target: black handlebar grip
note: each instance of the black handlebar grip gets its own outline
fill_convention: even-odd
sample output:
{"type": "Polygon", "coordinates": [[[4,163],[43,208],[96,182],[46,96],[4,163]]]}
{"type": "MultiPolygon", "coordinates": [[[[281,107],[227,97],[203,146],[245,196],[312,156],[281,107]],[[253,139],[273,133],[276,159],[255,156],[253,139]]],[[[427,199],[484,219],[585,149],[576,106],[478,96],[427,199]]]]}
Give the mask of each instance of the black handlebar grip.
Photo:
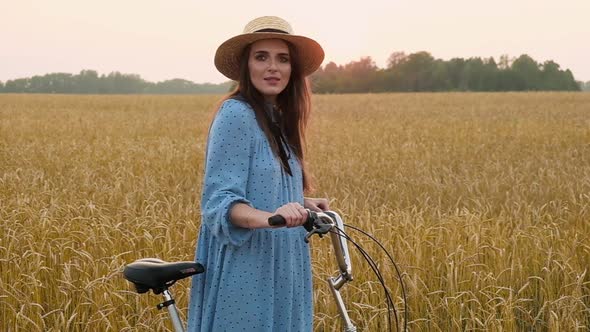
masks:
{"type": "MultiPolygon", "coordinates": [[[[315,212],[308,210],[308,217],[305,223],[302,225],[308,232],[313,230],[315,221],[317,218],[317,216],[315,212]]],[[[272,226],[282,226],[286,225],[286,221],[284,217],[281,215],[272,215],[268,220],[269,225],[272,226]]]]}
{"type": "Polygon", "coordinates": [[[279,214],[271,216],[268,220],[268,222],[270,226],[282,226],[286,225],[286,221],[285,218],[281,215],[277,215],[279,214]]]}

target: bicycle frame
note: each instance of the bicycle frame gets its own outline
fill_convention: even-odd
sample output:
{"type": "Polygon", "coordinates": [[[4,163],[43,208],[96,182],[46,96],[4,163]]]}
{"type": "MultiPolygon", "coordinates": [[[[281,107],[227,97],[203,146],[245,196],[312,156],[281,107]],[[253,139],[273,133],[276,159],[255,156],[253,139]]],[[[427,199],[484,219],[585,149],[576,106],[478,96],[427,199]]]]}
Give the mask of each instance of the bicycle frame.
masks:
{"type": "Polygon", "coordinates": [[[171,302],[171,304],[167,305],[168,311],[175,331],[178,332],[184,332],[184,329],[178,313],[177,306],[176,308],[175,302],[172,296],[168,290],[164,290],[163,294],[165,301],[158,306],[158,309],[160,305],[166,306],[165,303],[167,303],[171,302]]]}
{"type": "Polygon", "coordinates": [[[314,224],[316,228],[308,233],[306,240],[316,232],[320,237],[324,234],[329,232],[336,259],[339,269],[339,274],[335,277],[328,277],[327,282],[335,301],[342,320],[345,332],[356,332],[356,327],[352,322],[349,316],[340,292],[340,289],[348,282],[353,281],[352,271],[352,267],[349,254],[347,242],[343,237],[339,236],[338,232],[344,230],[344,224],[340,216],[336,213],[332,211],[320,212],[314,214],[327,226],[319,225],[317,221],[314,224]]]}

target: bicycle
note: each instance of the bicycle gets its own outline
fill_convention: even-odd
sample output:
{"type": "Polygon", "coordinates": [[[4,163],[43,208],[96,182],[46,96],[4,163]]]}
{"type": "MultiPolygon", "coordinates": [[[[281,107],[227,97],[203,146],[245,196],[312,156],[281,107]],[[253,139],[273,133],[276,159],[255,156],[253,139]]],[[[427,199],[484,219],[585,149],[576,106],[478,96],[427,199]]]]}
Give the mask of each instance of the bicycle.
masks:
{"type": "MultiPolygon", "coordinates": [[[[358,330],[351,320],[339,290],[347,283],[353,280],[351,263],[347,241],[353,243],[367,261],[383,287],[387,301],[388,309],[388,322],[391,331],[391,319],[390,314],[392,310],[395,316],[396,326],[399,330],[399,322],[394,304],[377,265],[364,249],[350,238],[344,231],[345,225],[339,215],[333,211],[315,212],[308,210],[308,218],[303,227],[308,231],[304,238],[306,243],[315,234],[322,237],[329,232],[339,270],[338,275],[327,279],[330,290],[335,300],[343,325],[343,331],[348,332],[354,332],[358,330]]],[[[165,301],[155,306],[159,309],[167,308],[175,331],[184,332],[183,324],[180,319],[173,296],[168,289],[177,281],[196,274],[205,272],[204,266],[196,262],[166,262],[156,258],[144,258],[135,261],[125,266],[123,274],[126,279],[135,285],[137,293],[145,293],[151,290],[156,294],[162,294],[165,301]]],[[[355,227],[349,225],[348,227],[359,231],[368,236],[378,244],[387,254],[395,268],[402,288],[404,307],[404,331],[407,331],[408,311],[404,284],[399,270],[391,256],[379,242],[369,234],[355,227]]],[[[268,219],[269,226],[281,226],[285,224],[284,218],[278,214],[268,219]]]]}

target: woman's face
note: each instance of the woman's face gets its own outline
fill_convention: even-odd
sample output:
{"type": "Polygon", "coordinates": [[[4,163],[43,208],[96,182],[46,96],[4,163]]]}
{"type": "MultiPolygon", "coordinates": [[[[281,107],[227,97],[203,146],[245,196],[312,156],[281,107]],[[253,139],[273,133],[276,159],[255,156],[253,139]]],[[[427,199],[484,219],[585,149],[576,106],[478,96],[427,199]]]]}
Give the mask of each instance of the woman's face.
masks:
{"type": "Polygon", "coordinates": [[[280,39],[265,39],[254,42],[251,46],[248,62],[248,66],[250,79],[255,88],[264,96],[265,100],[272,103],[276,102],[277,95],[283,91],[289,82],[291,71],[291,64],[289,50],[287,43],[280,39]]]}

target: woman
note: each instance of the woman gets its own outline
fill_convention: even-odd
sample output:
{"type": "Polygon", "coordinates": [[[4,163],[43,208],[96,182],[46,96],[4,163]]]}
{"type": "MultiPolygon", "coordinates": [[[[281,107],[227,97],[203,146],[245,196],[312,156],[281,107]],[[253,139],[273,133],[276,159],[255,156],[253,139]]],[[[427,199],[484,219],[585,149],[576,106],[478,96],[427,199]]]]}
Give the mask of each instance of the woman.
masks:
{"type": "Polygon", "coordinates": [[[280,17],[259,17],[247,24],[243,33],[224,42],[218,49],[215,56],[215,65],[222,74],[239,82],[238,87],[221,105],[210,128],[206,157],[206,163],[201,205],[202,221],[195,259],[205,266],[206,272],[193,278],[189,311],[189,331],[311,331],[313,318],[311,272],[309,249],[304,240],[305,230],[301,226],[307,218],[306,208],[316,211],[328,210],[328,201],[324,199],[304,198],[303,191],[310,188],[309,177],[304,165],[305,130],[311,106],[309,89],[306,77],[319,67],[325,55],[319,43],[306,37],[294,35],[289,24],[280,17]],[[274,214],[282,215],[286,221],[286,227],[270,228],[267,219],[274,214]]]}

